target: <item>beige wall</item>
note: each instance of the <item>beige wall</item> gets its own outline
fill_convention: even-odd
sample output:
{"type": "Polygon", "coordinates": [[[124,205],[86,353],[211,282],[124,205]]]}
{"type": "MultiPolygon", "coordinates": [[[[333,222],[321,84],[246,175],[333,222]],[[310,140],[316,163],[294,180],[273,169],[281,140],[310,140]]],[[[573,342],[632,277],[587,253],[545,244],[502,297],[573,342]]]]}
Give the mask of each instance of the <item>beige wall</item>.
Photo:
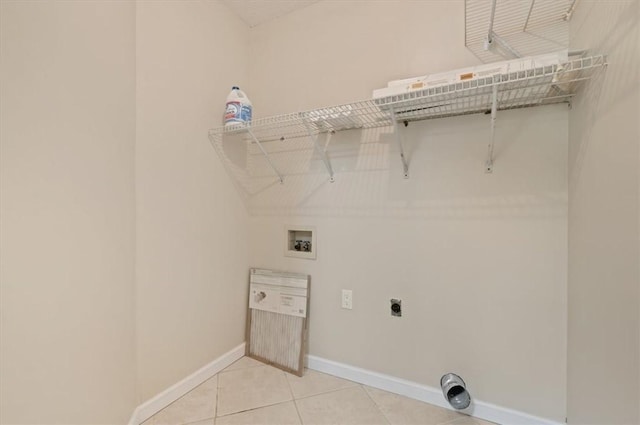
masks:
{"type": "MultiPolygon", "coordinates": [[[[495,173],[485,175],[483,168],[490,131],[489,117],[478,115],[413,123],[403,130],[411,157],[410,180],[403,180],[397,147],[388,130],[338,133],[328,146],[336,176],[336,183],[328,183],[319,161],[312,161],[310,177],[293,176],[250,199],[250,265],[311,273],[310,354],[437,387],[443,372],[458,371],[467,381],[474,398],[562,422],[565,416],[566,374],[567,154],[567,106],[547,107],[498,113],[495,173]],[[318,257],[316,261],[284,257],[284,224],[312,225],[318,229],[318,257]],[[353,289],[353,311],[340,309],[340,289],[353,289]],[[395,297],[403,299],[403,318],[391,318],[389,299],[395,297]]],[[[388,80],[476,64],[474,57],[464,48],[463,2],[372,2],[366,3],[325,1],[251,30],[251,97],[256,115],[289,112],[371,97],[371,89],[383,87],[388,80]]]]}
{"type": "Polygon", "coordinates": [[[464,1],[376,1],[364,3],[356,1],[325,0],[296,12],[251,29],[251,53],[250,82],[255,89],[248,93],[253,103],[255,116],[265,116],[332,105],[370,98],[373,89],[383,87],[390,80],[465,67],[479,62],[464,46],[464,1]]]}
{"type": "Polygon", "coordinates": [[[577,424],[637,424],[640,420],[638,409],[640,361],[639,342],[639,239],[638,166],[640,133],[637,124],[640,114],[639,1],[581,2],[571,23],[571,43],[573,48],[588,48],[608,55],[609,66],[600,78],[592,81],[578,99],[570,115],[569,287],[568,356],[568,421],[577,424]]]}
{"type": "Polygon", "coordinates": [[[243,341],[247,278],[247,213],[207,139],[207,129],[220,123],[226,95],[234,83],[247,87],[248,28],[219,2],[2,2],[2,366],[1,423],[126,423],[136,405],[160,392],[243,341]]]}
{"type": "Polygon", "coordinates": [[[1,20],[1,234],[0,423],[67,424],[126,423],[135,405],[134,302],[135,205],[134,200],[135,86],[135,4],[123,1],[61,2],[1,1],[1,20]]]}
{"type": "Polygon", "coordinates": [[[158,2],[141,1],[137,3],[137,115],[136,170],[137,243],[136,258],[137,343],[139,402],[148,399],[244,341],[248,271],[247,250],[247,213],[207,138],[207,129],[220,125],[226,97],[233,84],[247,89],[248,28],[219,1],[180,1],[158,2]]]}

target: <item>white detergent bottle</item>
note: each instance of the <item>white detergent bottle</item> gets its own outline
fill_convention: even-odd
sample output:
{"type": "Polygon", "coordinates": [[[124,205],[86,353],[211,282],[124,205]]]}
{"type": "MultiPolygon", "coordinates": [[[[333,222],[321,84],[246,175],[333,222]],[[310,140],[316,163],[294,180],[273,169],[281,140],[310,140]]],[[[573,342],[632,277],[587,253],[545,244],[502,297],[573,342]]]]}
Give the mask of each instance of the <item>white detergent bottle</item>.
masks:
{"type": "Polygon", "coordinates": [[[224,117],[224,125],[229,126],[241,124],[249,124],[252,117],[252,104],[244,92],[240,90],[238,86],[234,86],[227,98],[226,107],[224,117]]]}

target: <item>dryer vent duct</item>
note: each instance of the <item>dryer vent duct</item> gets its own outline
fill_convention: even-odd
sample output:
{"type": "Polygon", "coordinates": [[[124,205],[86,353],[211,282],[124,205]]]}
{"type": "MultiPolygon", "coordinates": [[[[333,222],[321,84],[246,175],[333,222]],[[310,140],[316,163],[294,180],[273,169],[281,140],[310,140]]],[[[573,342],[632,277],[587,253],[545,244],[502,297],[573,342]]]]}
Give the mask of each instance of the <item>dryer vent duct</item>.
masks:
{"type": "Polygon", "coordinates": [[[246,355],[302,377],[304,367],[304,360],[307,326],[309,276],[307,275],[261,269],[251,269],[250,274],[249,309],[247,335],[246,355]]]}
{"type": "Polygon", "coordinates": [[[466,384],[461,377],[453,373],[447,373],[441,377],[441,387],[445,398],[450,405],[455,409],[460,410],[465,409],[470,406],[471,399],[470,395],[466,388],[466,384]]]}

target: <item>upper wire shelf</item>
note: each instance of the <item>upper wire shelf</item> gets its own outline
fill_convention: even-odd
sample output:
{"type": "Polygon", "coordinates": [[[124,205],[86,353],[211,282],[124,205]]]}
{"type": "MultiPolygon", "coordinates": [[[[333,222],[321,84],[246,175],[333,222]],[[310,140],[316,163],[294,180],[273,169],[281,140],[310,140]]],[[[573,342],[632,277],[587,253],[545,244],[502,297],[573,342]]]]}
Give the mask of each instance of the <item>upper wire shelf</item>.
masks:
{"type": "MultiPolygon", "coordinates": [[[[592,77],[595,71],[606,65],[606,56],[598,55],[570,60],[560,65],[550,65],[433,87],[391,96],[306,111],[255,119],[248,125],[238,125],[214,128],[209,131],[209,139],[229,170],[245,191],[251,194],[251,179],[258,176],[263,179],[267,175],[275,176],[256,157],[262,156],[282,182],[290,166],[281,144],[275,142],[293,139],[308,139],[313,143],[305,142],[306,149],[321,156],[332,180],[333,174],[327,154],[327,146],[321,147],[317,142],[318,135],[346,130],[393,126],[397,128],[397,122],[406,122],[493,111],[528,107],[567,102],[575,95],[580,83],[592,77]],[[240,154],[230,152],[229,147],[244,142],[248,147],[240,154]],[[256,143],[260,151],[256,153],[256,143]]],[[[405,178],[408,174],[408,165],[401,150],[405,167],[405,178]]],[[[294,167],[298,175],[300,170],[294,167]]]]}
{"type": "Polygon", "coordinates": [[[569,24],[573,11],[578,0],[465,0],[465,46],[484,63],[488,63],[511,58],[537,55],[568,48],[569,44],[569,24]]]}

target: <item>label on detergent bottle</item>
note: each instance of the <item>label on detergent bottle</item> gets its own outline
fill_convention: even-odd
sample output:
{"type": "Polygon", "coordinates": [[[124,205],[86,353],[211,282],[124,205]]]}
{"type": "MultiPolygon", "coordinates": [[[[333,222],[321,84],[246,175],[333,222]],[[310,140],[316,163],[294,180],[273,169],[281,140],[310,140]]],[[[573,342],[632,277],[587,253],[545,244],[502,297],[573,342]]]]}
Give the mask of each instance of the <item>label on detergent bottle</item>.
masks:
{"type": "Polygon", "coordinates": [[[242,102],[230,101],[232,102],[227,102],[224,120],[225,123],[246,123],[251,121],[252,115],[252,110],[251,106],[240,103],[242,102]]]}
{"type": "Polygon", "coordinates": [[[233,122],[234,123],[238,123],[242,122],[241,116],[242,106],[241,102],[230,101],[226,103],[226,109],[224,119],[225,123],[233,122]]]}
{"type": "Polygon", "coordinates": [[[241,107],[240,117],[241,121],[246,122],[250,122],[252,118],[252,108],[250,105],[243,104],[241,107]]]}

